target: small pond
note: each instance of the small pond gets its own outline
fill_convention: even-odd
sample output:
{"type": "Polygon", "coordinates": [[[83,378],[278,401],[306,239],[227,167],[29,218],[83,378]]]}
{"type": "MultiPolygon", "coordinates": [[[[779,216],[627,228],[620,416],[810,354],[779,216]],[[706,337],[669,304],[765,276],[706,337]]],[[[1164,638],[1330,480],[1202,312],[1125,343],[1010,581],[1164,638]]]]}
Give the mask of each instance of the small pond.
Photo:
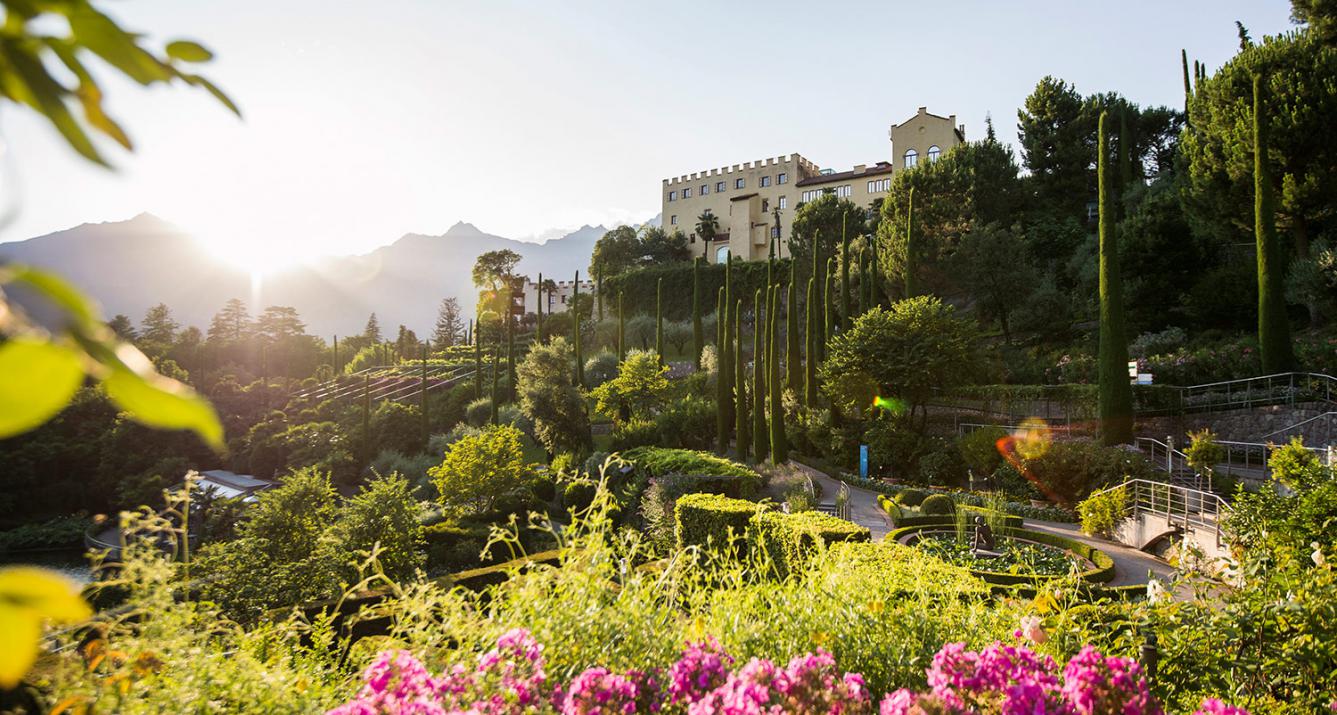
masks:
{"type": "Polygon", "coordinates": [[[44,567],[58,571],[81,584],[89,583],[93,578],[91,567],[82,549],[59,549],[52,550],[17,552],[0,552],[0,566],[21,565],[31,565],[44,567]]]}

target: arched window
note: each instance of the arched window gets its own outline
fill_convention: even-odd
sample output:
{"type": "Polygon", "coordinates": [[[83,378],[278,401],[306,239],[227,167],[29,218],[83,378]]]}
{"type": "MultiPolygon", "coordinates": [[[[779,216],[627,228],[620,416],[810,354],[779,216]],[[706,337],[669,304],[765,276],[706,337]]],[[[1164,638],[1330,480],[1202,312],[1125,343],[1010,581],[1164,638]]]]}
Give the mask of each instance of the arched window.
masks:
{"type": "Polygon", "coordinates": [[[908,149],[904,155],[904,164],[905,168],[912,168],[916,166],[918,157],[918,153],[913,149],[908,149]]]}
{"type": "Polygon", "coordinates": [[[927,155],[928,160],[933,161],[939,159],[941,155],[941,151],[940,147],[936,145],[931,145],[928,150],[927,155]]]}
{"type": "Polygon", "coordinates": [[[716,258],[716,264],[724,264],[729,262],[730,250],[728,246],[724,246],[717,249],[716,258]]]}

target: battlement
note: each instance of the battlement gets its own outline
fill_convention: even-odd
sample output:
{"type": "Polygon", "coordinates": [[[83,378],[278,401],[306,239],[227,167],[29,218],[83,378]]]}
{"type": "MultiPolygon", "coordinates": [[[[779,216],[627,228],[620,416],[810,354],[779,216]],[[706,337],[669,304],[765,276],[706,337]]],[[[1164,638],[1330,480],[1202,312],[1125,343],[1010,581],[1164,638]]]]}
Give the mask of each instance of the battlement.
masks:
{"type": "Polygon", "coordinates": [[[796,167],[811,173],[816,173],[820,170],[817,165],[795,153],[789,155],[763,159],[693,173],[689,175],[664,179],[662,183],[666,187],[689,183],[711,178],[725,176],[746,171],[768,168],[784,169],[796,167]]]}

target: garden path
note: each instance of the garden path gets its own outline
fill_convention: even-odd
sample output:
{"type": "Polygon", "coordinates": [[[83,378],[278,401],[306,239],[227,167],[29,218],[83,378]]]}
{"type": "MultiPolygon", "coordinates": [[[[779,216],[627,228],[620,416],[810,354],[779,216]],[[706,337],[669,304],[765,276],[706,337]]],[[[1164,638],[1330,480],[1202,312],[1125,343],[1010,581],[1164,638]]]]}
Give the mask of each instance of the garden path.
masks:
{"type": "MultiPolygon", "coordinates": [[[[1115,561],[1116,575],[1109,585],[1114,586],[1147,584],[1149,572],[1162,581],[1169,581],[1175,568],[1163,560],[1141,551],[1112,541],[1088,536],[1080,532],[1076,524],[1025,519],[1026,527],[1078,540],[1096,547],[1107,553],[1115,561]]],[[[874,540],[881,540],[891,529],[890,519],[877,503],[877,493],[850,485],[849,520],[869,529],[874,540]]],[[[822,504],[833,504],[835,495],[840,487],[840,481],[815,468],[796,462],[790,463],[822,485],[822,504]]]]}

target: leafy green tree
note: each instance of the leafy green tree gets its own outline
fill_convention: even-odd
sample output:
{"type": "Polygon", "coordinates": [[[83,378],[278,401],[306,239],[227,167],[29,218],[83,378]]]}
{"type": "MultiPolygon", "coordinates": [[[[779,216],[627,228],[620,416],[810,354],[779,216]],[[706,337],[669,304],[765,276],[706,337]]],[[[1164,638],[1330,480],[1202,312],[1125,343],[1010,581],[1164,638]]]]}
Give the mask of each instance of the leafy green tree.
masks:
{"type": "Polygon", "coordinates": [[[569,367],[574,358],[572,346],[565,338],[557,337],[547,344],[533,346],[526,357],[516,368],[517,392],[521,410],[533,423],[536,437],[550,454],[570,453],[583,454],[591,448],[590,426],[583,399],[572,379],[572,372],[569,367]]]}
{"type": "Polygon", "coordinates": [[[695,229],[698,236],[703,243],[708,244],[714,240],[718,233],[719,227],[719,220],[711,211],[707,210],[698,217],[695,229]]]}
{"type": "Polygon", "coordinates": [[[641,350],[631,350],[619,366],[617,376],[592,390],[590,394],[596,401],[596,408],[600,413],[611,416],[626,414],[635,419],[647,419],[663,406],[669,395],[668,368],[661,364],[653,352],[641,350]]]}
{"type": "MultiPolygon", "coordinates": [[[[341,552],[352,558],[359,558],[377,548],[377,561],[387,577],[400,582],[408,581],[424,563],[424,543],[420,515],[421,509],[406,476],[393,473],[375,477],[354,495],[343,501],[338,510],[328,536],[338,544],[341,552]]],[[[346,581],[352,582],[357,573],[351,561],[343,569],[346,581]]]]}
{"type": "Polygon", "coordinates": [[[515,278],[515,269],[522,257],[516,252],[508,249],[502,249],[482,253],[477,257],[472,272],[472,279],[475,286],[497,292],[504,290],[509,290],[515,278]]]}
{"type": "Polygon", "coordinates": [[[965,287],[976,297],[981,317],[998,320],[1006,341],[1011,341],[1012,332],[1009,319],[1014,310],[1024,301],[1035,281],[1035,273],[1026,259],[1022,239],[1013,231],[995,224],[974,227],[962,236],[958,250],[953,258],[954,272],[965,287]]]}
{"type": "Polygon", "coordinates": [[[1124,319],[1117,236],[1112,198],[1112,177],[1107,158],[1108,116],[1106,111],[1099,119],[1098,139],[1099,223],[1099,290],[1100,312],[1099,361],[1099,404],[1102,440],[1107,444],[1132,442],[1132,393],[1127,373],[1128,351],[1124,319]]]}
{"type": "Polygon", "coordinates": [[[642,256],[641,241],[637,234],[636,229],[630,226],[618,226],[607,232],[595,242],[589,268],[592,273],[611,277],[617,275],[640,265],[642,256]]]}
{"type": "MultiPolygon", "coordinates": [[[[735,304],[732,318],[733,340],[736,346],[736,357],[734,361],[734,409],[735,423],[734,428],[736,449],[739,461],[747,461],[749,442],[748,431],[750,427],[749,400],[747,391],[746,368],[743,356],[743,336],[742,325],[743,301],[740,297],[735,304]]],[[[760,359],[760,355],[753,358],[760,359]]]]}
{"type": "Polygon", "coordinates": [[[642,227],[639,237],[640,247],[639,264],[645,266],[687,261],[691,259],[687,238],[681,231],[676,229],[670,232],[661,227],[647,225],[642,227]]]}
{"type": "Polygon", "coordinates": [[[788,242],[789,251],[794,260],[807,265],[812,262],[814,255],[819,256],[821,263],[838,252],[843,235],[855,236],[865,234],[865,209],[850,200],[836,197],[834,193],[826,193],[816,199],[799,205],[791,224],[791,235],[788,242]]]}
{"type": "Polygon", "coordinates": [[[1325,43],[1329,46],[1337,46],[1337,4],[1330,0],[1291,0],[1292,10],[1292,18],[1294,22],[1308,25],[1311,31],[1325,43]]]}
{"type": "Polygon", "coordinates": [[[752,405],[750,409],[752,415],[751,432],[753,444],[753,458],[759,462],[765,457],[769,447],[769,436],[766,424],[766,389],[765,354],[766,344],[764,340],[762,300],[762,289],[758,288],[755,293],[753,307],[754,314],[753,335],[752,405]]]}
{"type": "Polygon", "coordinates": [[[856,320],[850,331],[832,339],[827,358],[819,368],[820,381],[825,393],[843,410],[867,411],[878,396],[899,400],[907,405],[911,416],[926,403],[936,389],[949,389],[965,383],[980,372],[982,359],[976,347],[977,333],[971,321],[956,316],[954,308],[935,297],[921,296],[893,303],[889,309],[875,308],[856,320]]]}
{"type": "Polygon", "coordinates": [[[439,349],[449,348],[459,342],[464,329],[462,313],[457,298],[452,297],[443,299],[439,308],[432,338],[433,345],[439,349]]]}
{"type": "Polygon", "coordinates": [[[797,297],[799,283],[798,282],[796,263],[791,261],[789,283],[787,292],[786,321],[786,362],[785,360],[787,386],[797,394],[801,394],[803,387],[803,370],[800,350],[799,315],[797,297]]]}
{"type": "Polygon", "coordinates": [[[1052,76],[1045,76],[1037,85],[1018,112],[1018,134],[1023,164],[1030,174],[1028,183],[1037,206],[1046,212],[1059,217],[1084,215],[1089,191],[1088,173],[1094,157],[1090,117],[1083,98],[1071,84],[1052,76]]]}
{"type": "Polygon", "coordinates": [[[1288,318],[1284,299],[1283,274],[1285,263],[1277,239],[1273,188],[1268,166],[1269,128],[1268,110],[1265,104],[1265,90],[1264,77],[1260,74],[1253,79],[1254,106],[1253,116],[1256,260],[1259,298],[1258,311],[1258,333],[1263,372],[1271,374],[1293,370],[1294,364],[1288,318]]]}
{"type": "Polygon", "coordinates": [[[1328,118],[1337,114],[1337,86],[1328,80],[1337,74],[1337,47],[1323,44],[1314,30],[1304,30],[1269,38],[1242,51],[1199,84],[1190,106],[1193,127],[1183,135],[1182,148],[1188,171],[1187,205],[1196,227],[1230,243],[1241,242],[1254,231],[1255,161],[1253,130],[1253,80],[1256,74],[1265,77],[1260,110],[1267,120],[1266,170],[1276,203],[1277,224],[1290,230],[1298,256],[1307,256],[1310,239],[1333,227],[1337,210],[1337,137],[1330,129],[1328,118]]]}
{"type": "Polygon", "coordinates": [[[428,470],[428,474],[438,489],[441,503],[447,513],[460,517],[491,512],[498,497],[523,486],[531,470],[523,458],[522,433],[511,425],[489,425],[478,434],[466,436],[455,442],[446,453],[442,463],[428,470]]]}
{"type": "Polygon", "coordinates": [[[772,296],[771,303],[773,307],[769,314],[767,358],[770,413],[770,434],[769,438],[773,464],[781,464],[787,462],[788,448],[784,427],[784,413],[782,399],[782,390],[780,385],[781,375],[779,367],[779,327],[778,310],[780,285],[771,288],[772,296]]]}

